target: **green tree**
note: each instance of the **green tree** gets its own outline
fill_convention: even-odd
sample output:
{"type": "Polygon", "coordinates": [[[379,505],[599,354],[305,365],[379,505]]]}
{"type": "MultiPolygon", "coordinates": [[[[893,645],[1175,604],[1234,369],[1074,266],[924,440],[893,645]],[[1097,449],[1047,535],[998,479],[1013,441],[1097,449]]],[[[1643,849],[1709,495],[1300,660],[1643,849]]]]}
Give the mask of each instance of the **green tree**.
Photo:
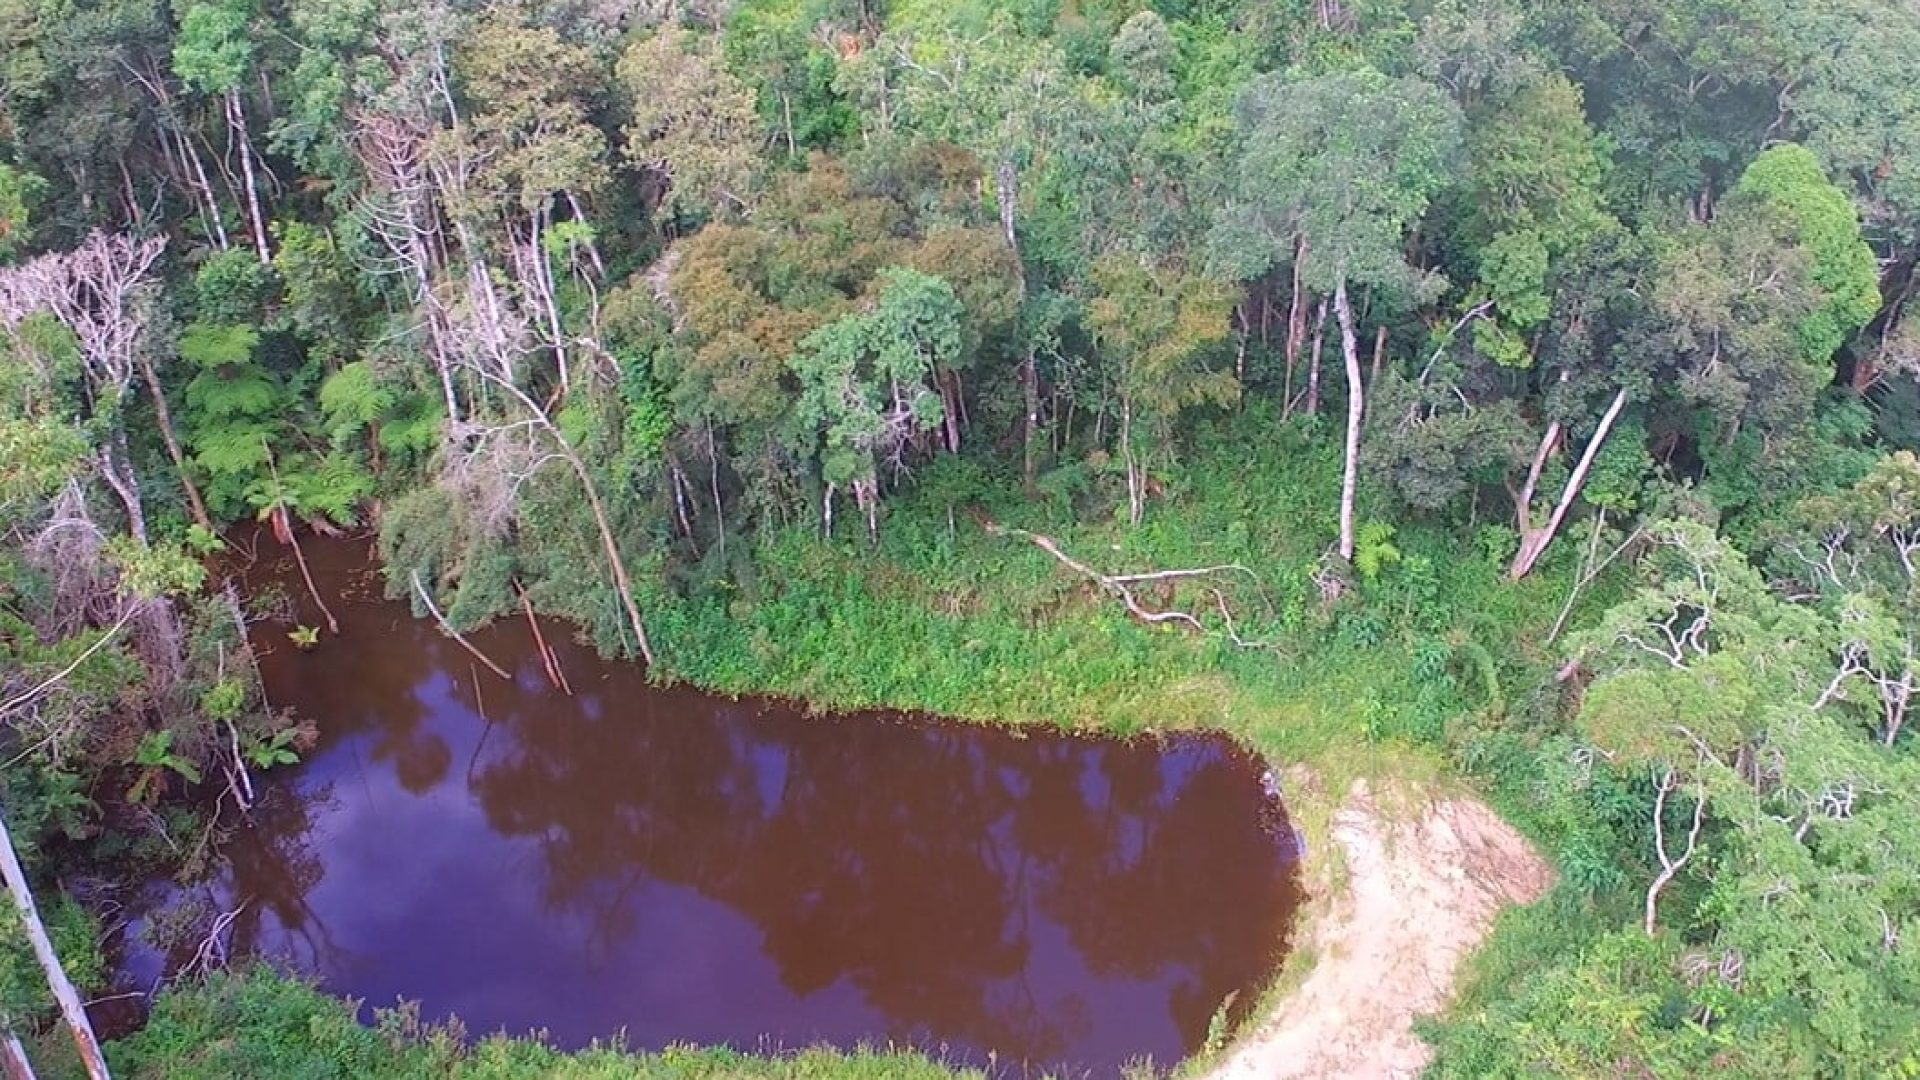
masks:
{"type": "Polygon", "coordinates": [[[754,93],[726,70],[712,41],[669,24],[630,46],[619,61],[618,76],[631,95],[632,113],[626,128],[626,159],[655,178],[665,189],[661,204],[672,214],[730,216],[750,207],[759,184],[754,156],[761,138],[754,93]]]}
{"type": "Polygon", "coordinates": [[[834,494],[844,486],[866,516],[870,534],[877,536],[880,467],[901,470],[909,443],[940,424],[944,406],[932,383],[935,371],[951,366],[962,345],[964,309],[948,282],[908,268],[883,269],[872,307],[843,317],[809,334],[790,362],[801,388],[793,423],[803,445],[817,455],[825,489],[822,505],[824,527],[830,534],[834,494]]]}
{"type": "Polygon", "coordinates": [[[1363,69],[1304,79],[1280,74],[1265,76],[1248,87],[1239,104],[1240,150],[1231,200],[1214,228],[1213,243],[1220,262],[1243,278],[1252,278],[1291,256],[1306,286],[1332,298],[1341,333],[1348,403],[1338,551],[1342,560],[1352,560],[1355,535],[1355,498],[1365,394],[1349,285],[1425,297],[1444,284],[1405,262],[1405,236],[1449,181],[1462,134],[1458,108],[1431,84],[1363,69]]]}
{"type": "Polygon", "coordinates": [[[1129,255],[1113,254],[1098,262],[1092,275],[1098,292],[1088,306],[1087,323],[1112,370],[1111,382],[1118,413],[1118,440],[1126,476],[1129,522],[1137,526],[1144,517],[1148,472],[1156,462],[1171,461],[1176,424],[1184,410],[1202,404],[1226,405],[1236,401],[1241,390],[1231,371],[1208,364],[1210,348],[1225,340],[1232,297],[1227,284],[1198,275],[1149,267],[1129,255]]]}
{"type": "Polygon", "coordinates": [[[258,258],[263,265],[271,261],[266,217],[261,204],[256,159],[242,93],[254,65],[254,21],[259,15],[252,0],[214,0],[189,4],[183,13],[172,59],[174,71],[191,89],[220,98],[243,174],[243,192],[258,258]]]}

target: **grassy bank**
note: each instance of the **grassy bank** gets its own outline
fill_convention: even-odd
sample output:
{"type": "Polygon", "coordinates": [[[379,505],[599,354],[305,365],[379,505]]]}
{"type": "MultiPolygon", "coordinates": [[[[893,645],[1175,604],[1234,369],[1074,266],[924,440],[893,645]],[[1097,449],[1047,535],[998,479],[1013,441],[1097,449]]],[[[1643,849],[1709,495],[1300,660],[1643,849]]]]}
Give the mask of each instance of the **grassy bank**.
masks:
{"type": "Polygon", "coordinates": [[[407,1010],[380,1011],[372,1028],[359,1024],[354,1005],[296,981],[256,974],[216,976],[189,992],[164,995],[147,1027],[133,1038],[111,1046],[111,1064],[119,1075],[185,1078],[270,1077],[291,1080],[378,1077],[388,1080],[519,1080],[530,1077],[564,1080],[925,1080],[953,1077],[984,1080],[984,1074],[973,1070],[956,1071],[921,1055],[863,1049],[847,1052],[818,1049],[782,1057],[758,1057],[724,1049],[672,1048],[656,1053],[632,1053],[614,1044],[565,1055],[533,1040],[492,1037],[470,1044],[458,1026],[427,1026],[407,1010]]]}

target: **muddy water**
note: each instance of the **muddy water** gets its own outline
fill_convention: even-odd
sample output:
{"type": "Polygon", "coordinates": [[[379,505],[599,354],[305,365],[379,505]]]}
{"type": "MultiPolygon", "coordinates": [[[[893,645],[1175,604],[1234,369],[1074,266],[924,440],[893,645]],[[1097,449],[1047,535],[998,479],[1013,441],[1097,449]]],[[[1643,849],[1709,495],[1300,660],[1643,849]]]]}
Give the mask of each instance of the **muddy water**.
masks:
{"type": "MultiPolygon", "coordinates": [[[[259,628],[269,697],[317,723],[323,738],[296,769],[284,770],[227,851],[212,902],[242,909],[232,928],[233,949],[272,956],[374,1006],[418,998],[429,1019],[456,1013],[472,1032],[545,1030],[567,1048],[623,1031],[635,1048],[686,1042],[766,1049],[824,1043],[906,1043],[959,1062],[1107,1077],[1140,1057],[1168,1064],[1196,1050],[1229,994],[1246,1004],[1276,968],[1298,890],[1285,818],[1263,793],[1257,765],[1219,738],[1192,737],[1126,743],[881,715],[809,718],[788,704],[650,687],[633,667],[599,661],[556,623],[542,624],[575,694],[550,687],[525,620],[505,621],[471,640],[515,676],[504,682],[400,603],[383,601],[365,542],[308,542],[308,559],[343,628],[309,652],[292,647],[281,623],[259,628]]],[[[302,596],[298,579],[267,538],[248,588],[302,596]]]]}

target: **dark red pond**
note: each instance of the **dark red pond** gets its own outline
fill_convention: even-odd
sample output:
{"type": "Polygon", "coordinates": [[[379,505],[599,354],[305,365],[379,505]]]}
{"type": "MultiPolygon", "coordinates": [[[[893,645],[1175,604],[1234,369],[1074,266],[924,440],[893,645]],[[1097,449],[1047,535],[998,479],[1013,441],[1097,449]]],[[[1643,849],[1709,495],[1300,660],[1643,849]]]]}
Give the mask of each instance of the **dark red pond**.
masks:
{"type": "MultiPolygon", "coordinates": [[[[308,652],[292,647],[283,622],[256,628],[270,699],[318,723],[322,739],[299,766],[276,772],[207,891],[222,910],[245,905],[232,927],[232,950],[270,956],[372,1006],[418,998],[428,1019],[457,1014],[472,1032],[542,1030],[569,1049],[621,1032],[636,1049],[695,1042],[767,1050],[817,1044],[907,1044],[957,1062],[1108,1078],[1138,1058],[1169,1065],[1198,1049],[1224,1000],[1249,1004],[1278,966],[1299,892],[1290,827],[1261,784],[1261,766],[1221,737],[1186,736],[1125,742],[877,714],[811,718],[789,703],[650,687],[635,666],[602,662],[557,623],[542,623],[575,696],[551,688],[525,620],[507,620],[470,638],[516,677],[502,681],[403,604],[383,600],[366,542],[306,542],[308,559],[343,628],[308,652]]],[[[289,557],[265,538],[249,589],[277,588],[302,603],[289,557]]]]}

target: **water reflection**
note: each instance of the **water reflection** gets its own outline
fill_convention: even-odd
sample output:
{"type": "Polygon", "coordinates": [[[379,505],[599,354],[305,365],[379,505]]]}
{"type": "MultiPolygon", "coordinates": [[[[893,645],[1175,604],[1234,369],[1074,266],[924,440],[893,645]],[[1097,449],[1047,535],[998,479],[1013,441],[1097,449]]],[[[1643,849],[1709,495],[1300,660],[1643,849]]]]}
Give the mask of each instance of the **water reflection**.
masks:
{"type": "Polygon", "coordinates": [[[1297,892],[1285,857],[1284,824],[1264,802],[1255,767],[1220,740],[1193,737],[1152,744],[1037,736],[892,717],[805,719],[784,705],[648,687],[632,668],[604,664],[547,627],[577,697],[549,689],[524,621],[503,622],[473,640],[516,676],[503,682],[399,605],[378,601],[363,545],[331,543],[307,551],[321,588],[353,598],[335,605],[345,632],[308,654],[263,628],[264,672],[274,701],[320,723],[324,742],[256,808],[253,824],[229,846],[222,902],[247,905],[235,928],[236,946],[285,958],[332,989],[378,1003],[418,997],[429,1016],[458,1013],[473,1030],[546,1028],[564,1046],[625,1030],[634,1046],[720,1041],[747,1048],[889,1040],[942,1050],[953,1058],[1111,1075],[1137,1056],[1168,1062],[1196,1049],[1226,995],[1256,988],[1273,968],[1297,892]]]}

